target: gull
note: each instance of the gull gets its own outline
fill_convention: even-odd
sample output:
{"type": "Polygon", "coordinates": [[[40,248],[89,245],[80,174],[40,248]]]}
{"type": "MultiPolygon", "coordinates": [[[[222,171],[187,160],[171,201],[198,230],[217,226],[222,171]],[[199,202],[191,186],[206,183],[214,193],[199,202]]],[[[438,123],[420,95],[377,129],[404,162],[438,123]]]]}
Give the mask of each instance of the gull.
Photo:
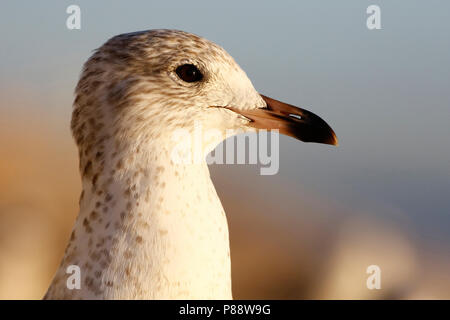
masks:
{"type": "Polygon", "coordinates": [[[226,215],[211,179],[205,157],[217,145],[234,132],[273,129],[302,141],[337,145],[336,135],[324,120],[310,112],[267,97],[258,93],[245,73],[223,48],[199,36],[178,30],[158,29],[119,35],[112,38],[94,52],[85,64],[75,91],[71,128],[79,153],[79,163],[82,186],[79,212],[63,258],[44,299],[232,299],[229,235],[226,215]],[[201,162],[180,162],[174,160],[173,151],[178,142],[172,135],[178,128],[192,133],[199,124],[206,130],[212,129],[224,133],[203,140],[201,162]],[[74,287],[68,284],[71,276],[79,276],[78,285],[74,287]],[[75,265],[79,273],[70,273],[75,265]]]}

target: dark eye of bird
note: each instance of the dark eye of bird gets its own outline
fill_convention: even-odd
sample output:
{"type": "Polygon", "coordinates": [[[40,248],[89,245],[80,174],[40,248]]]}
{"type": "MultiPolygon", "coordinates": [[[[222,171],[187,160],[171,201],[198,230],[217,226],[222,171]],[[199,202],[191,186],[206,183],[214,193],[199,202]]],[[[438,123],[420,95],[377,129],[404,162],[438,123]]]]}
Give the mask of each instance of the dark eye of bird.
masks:
{"type": "Polygon", "coordinates": [[[181,79],[186,82],[196,82],[202,80],[203,76],[202,74],[195,65],[191,64],[185,64],[178,67],[177,66],[176,72],[177,74],[180,78],[181,79]]]}

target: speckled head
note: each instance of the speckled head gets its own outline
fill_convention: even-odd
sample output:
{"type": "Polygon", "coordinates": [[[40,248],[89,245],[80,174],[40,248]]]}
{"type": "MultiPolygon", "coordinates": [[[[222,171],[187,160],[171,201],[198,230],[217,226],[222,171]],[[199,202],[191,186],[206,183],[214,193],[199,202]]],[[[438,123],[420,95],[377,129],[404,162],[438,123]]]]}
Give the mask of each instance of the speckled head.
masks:
{"type": "Polygon", "coordinates": [[[80,151],[80,167],[84,172],[90,163],[101,161],[105,149],[121,152],[134,152],[150,145],[164,145],[170,149],[176,142],[171,138],[174,130],[182,128],[192,132],[199,123],[206,130],[213,129],[223,131],[222,136],[217,136],[217,141],[207,141],[209,147],[219,143],[234,130],[277,129],[281,132],[306,142],[337,144],[337,139],[332,129],[320,118],[312,113],[260,95],[255,89],[245,73],[228,53],[218,45],[193,34],[175,30],[151,30],[120,35],[112,38],[99,48],[86,63],[77,87],[72,120],[72,130],[80,151]]]}
{"type": "Polygon", "coordinates": [[[107,139],[114,138],[116,143],[124,142],[135,145],[137,141],[148,143],[163,136],[167,136],[176,128],[192,129],[196,121],[200,121],[204,128],[230,129],[246,127],[242,116],[223,108],[210,108],[217,106],[231,106],[241,109],[262,108],[266,103],[253,87],[247,76],[228,53],[216,44],[195,35],[175,30],[151,30],[141,32],[125,34],[114,37],[101,46],[86,63],[76,90],[76,96],[72,121],[72,130],[80,150],[89,152],[93,149],[101,149],[101,144],[107,139]],[[200,81],[185,81],[177,68],[185,65],[193,67],[202,76],[200,81]]]}

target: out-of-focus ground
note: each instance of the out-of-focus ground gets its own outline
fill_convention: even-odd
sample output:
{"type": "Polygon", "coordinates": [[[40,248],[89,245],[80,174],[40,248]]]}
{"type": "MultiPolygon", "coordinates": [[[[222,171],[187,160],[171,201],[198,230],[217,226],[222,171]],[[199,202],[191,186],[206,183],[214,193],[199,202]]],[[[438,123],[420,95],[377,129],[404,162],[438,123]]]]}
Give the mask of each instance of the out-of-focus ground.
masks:
{"type": "MultiPolygon", "coordinates": [[[[261,188],[251,188],[252,184],[271,182],[270,178],[259,176],[248,166],[214,166],[211,172],[228,215],[231,236],[233,289],[235,298],[266,299],[377,299],[388,298],[411,299],[450,298],[450,264],[448,247],[438,247],[416,242],[409,232],[377,217],[377,211],[363,215],[346,211],[345,206],[338,203],[330,203],[305,188],[294,190],[287,185],[266,185],[261,195],[261,188]],[[373,264],[379,265],[382,271],[381,290],[367,290],[366,285],[366,267],[373,264]],[[243,182],[247,177],[252,182],[243,182]]],[[[59,263],[77,213],[77,204],[80,190],[77,153],[66,123],[42,117],[37,111],[23,113],[19,107],[15,112],[11,105],[0,112],[0,299],[41,299],[59,263]]]]}

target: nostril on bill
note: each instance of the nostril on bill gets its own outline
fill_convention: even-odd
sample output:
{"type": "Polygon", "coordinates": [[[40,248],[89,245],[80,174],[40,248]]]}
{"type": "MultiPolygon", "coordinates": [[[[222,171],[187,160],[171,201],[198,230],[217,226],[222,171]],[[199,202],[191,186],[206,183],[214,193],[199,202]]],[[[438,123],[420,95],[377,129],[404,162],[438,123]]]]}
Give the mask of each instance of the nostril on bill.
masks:
{"type": "Polygon", "coordinates": [[[297,120],[302,120],[302,117],[300,115],[294,114],[289,114],[289,117],[293,118],[297,120]]]}

